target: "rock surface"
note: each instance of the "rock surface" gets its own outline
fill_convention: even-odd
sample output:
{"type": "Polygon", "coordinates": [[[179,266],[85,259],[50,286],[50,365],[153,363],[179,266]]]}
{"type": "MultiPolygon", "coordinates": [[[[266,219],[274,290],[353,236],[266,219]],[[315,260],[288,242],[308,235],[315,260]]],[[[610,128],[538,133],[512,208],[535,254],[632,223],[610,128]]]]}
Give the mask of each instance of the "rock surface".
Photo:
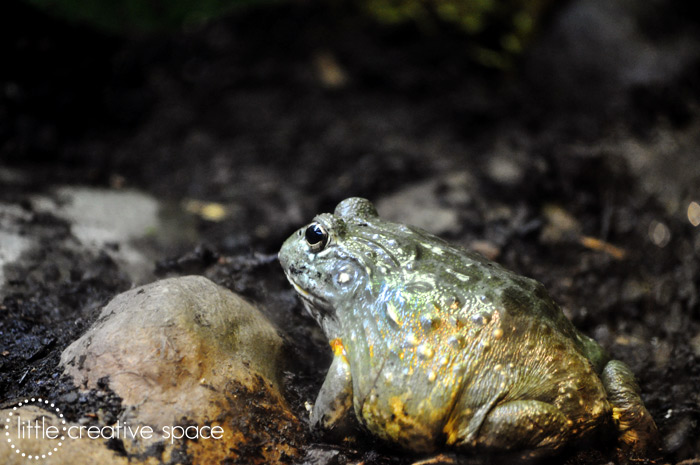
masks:
{"type": "MultiPolygon", "coordinates": [[[[241,447],[259,447],[261,463],[276,463],[281,456],[296,454],[294,448],[288,445],[290,436],[299,432],[299,422],[287,408],[280,391],[280,364],[282,360],[282,341],[272,326],[258,310],[238,296],[203,277],[188,276],[163,280],[119,294],[104,309],[92,328],[63,352],[60,362],[79,388],[90,389],[107,386],[123,399],[125,410],[118,420],[131,425],[149,425],[162,436],[176,425],[220,425],[226,433],[221,440],[186,441],[186,453],[199,457],[194,463],[209,463],[233,456],[241,447]]],[[[127,455],[160,454],[149,440],[124,442],[127,455]]],[[[165,449],[183,446],[183,439],[172,442],[165,441],[165,449]]]]}
{"type": "MultiPolygon", "coordinates": [[[[12,442],[0,441],[0,459],[4,465],[24,465],[37,462],[47,465],[72,465],[85,463],[89,456],[90,463],[97,463],[109,465],[125,465],[129,463],[128,457],[119,455],[107,446],[107,440],[98,439],[92,440],[88,438],[61,441],[59,437],[54,440],[34,436],[22,435],[18,430],[16,421],[8,422],[11,427],[4,431],[12,437],[12,442]],[[45,457],[38,460],[32,457],[45,455],[45,457]],[[54,447],[59,450],[54,451],[54,447]]],[[[45,420],[43,424],[47,429],[52,426],[60,429],[61,423],[59,416],[33,405],[20,407],[16,410],[10,409],[0,410],[0,417],[4,423],[7,418],[20,417],[22,422],[28,421],[32,422],[45,420]]],[[[153,459],[142,463],[159,463],[153,459]]]]}
{"type": "Polygon", "coordinates": [[[160,201],[141,191],[130,189],[102,189],[72,186],[50,188],[47,192],[31,195],[22,202],[14,203],[0,202],[0,296],[20,290],[22,272],[16,268],[29,265],[41,274],[48,266],[55,270],[47,273],[59,276],[69,274],[70,263],[56,264],[60,259],[56,255],[74,254],[82,256],[105,256],[114,262],[131,281],[139,284],[153,280],[153,259],[161,248],[169,248],[189,236],[184,214],[174,218],[162,214],[163,207],[160,201]]]}
{"type": "Polygon", "coordinates": [[[460,227],[458,212],[458,207],[462,207],[470,202],[471,198],[470,191],[476,185],[476,181],[465,172],[456,172],[442,178],[429,179],[381,198],[377,202],[377,208],[383,217],[393,221],[400,221],[426,230],[433,234],[455,233],[460,227]],[[440,201],[446,199],[447,203],[440,201]]]}
{"type": "Polygon", "coordinates": [[[26,213],[19,207],[15,205],[4,204],[0,204],[0,289],[4,285],[5,281],[4,265],[12,263],[18,259],[24,251],[28,249],[32,244],[30,240],[22,235],[17,223],[26,218],[26,213]]]}
{"type": "Polygon", "coordinates": [[[81,244],[83,248],[96,252],[107,251],[114,260],[119,263],[135,282],[141,283],[150,278],[151,262],[142,247],[135,246],[134,242],[163,229],[159,219],[160,203],[152,196],[136,190],[114,190],[66,186],[57,188],[52,196],[34,196],[32,203],[33,209],[38,212],[50,213],[68,222],[71,226],[71,233],[81,244]]]}

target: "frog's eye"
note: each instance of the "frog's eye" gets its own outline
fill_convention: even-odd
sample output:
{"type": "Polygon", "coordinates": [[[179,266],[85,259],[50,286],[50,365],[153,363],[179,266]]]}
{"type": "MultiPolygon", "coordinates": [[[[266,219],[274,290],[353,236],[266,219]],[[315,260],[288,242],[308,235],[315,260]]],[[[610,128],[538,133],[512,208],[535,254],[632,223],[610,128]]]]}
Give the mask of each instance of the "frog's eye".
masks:
{"type": "Polygon", "coordinates": [[[319,252],[324,249],[328,242],[329,235],[325,228],[321,224],[317,223],[311,223],[307,228],[305,232],[305,237],[306,241],[310,248],[311,252],[315,253],[319,252]]]}

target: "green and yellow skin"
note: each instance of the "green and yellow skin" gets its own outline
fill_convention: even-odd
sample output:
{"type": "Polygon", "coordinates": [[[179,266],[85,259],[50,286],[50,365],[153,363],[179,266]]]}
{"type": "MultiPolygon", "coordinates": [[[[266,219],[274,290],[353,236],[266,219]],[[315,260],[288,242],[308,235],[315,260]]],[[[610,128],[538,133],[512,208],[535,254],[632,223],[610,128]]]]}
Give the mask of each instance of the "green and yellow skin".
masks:
{"type": "Polygon", "coordinates": [[[284,271],[311,315],[318,321],[330,342],[334,358],[311,414],[312,425],[327,429],[344,429],[352,412],[365,428],[377,436],[411,451],[430,452],[449,447],[459,450],[554,450],[604,424],[616,425],[622,443],[640,454],[653,440],[657,428],[639,396],[639,389],[628,366],[611,359],[595,341],[579,332],[538,282],[513,273],[475,253],[454,246],[417,228],[382,220],[369,200],[351,197],[340,203],[333,214],[319,214],[312,223],[298,230],[284,244],[278,256],[284,271]]]}

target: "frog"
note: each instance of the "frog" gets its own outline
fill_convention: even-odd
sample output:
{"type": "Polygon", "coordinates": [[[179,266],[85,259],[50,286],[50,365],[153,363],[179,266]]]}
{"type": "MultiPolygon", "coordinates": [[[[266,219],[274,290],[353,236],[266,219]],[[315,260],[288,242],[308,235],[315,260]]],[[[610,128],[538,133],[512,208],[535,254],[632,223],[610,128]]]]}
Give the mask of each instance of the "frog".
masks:
{"type": "Polygon", "coordinates": [[[371,201],[354,196],[339,203],[333,213],[322,213],[292,234],[281,247],[278,257],[286,276],[308,312],[328,338],[333,360],[310,413],[310,426],[326,431],[346,431],[354,422],[378,438],[408,451],[428,453],[450,450],[462,452],[487,451],[556,451],[601,429],[614,432],[620,448],[641,455],[655,442],[657,425],[645,407],[634,374],[626,364],[612,358],[596,341],[579,331],[538,281],[517,274],[477,253],[449,243],[417,227],[381,219],[371,201]]]}

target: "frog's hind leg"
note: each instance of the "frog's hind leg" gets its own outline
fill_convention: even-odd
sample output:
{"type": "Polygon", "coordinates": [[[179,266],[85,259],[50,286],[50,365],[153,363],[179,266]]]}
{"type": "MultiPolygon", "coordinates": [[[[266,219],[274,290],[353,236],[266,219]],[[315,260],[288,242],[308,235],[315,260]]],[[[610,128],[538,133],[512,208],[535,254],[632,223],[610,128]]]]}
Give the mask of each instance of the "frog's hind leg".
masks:
{"type": "Polygon", "coordinates": [[[611,360],[604,368],[601,374],[601,379],[608,395],[608,400],[612,406],[613,420],[619,432],[621,441],[634,453],[638,455],[645,455],[657,446],[657,428],[651,416],[645,407],[640,396],[640,390],[629,367],[619,360],[611,360]]]}
{"type": "Polygon", "coordinates": [[[489,405],[484,406],[469,419],[464,418],[455,422],[448,422],[445,427],[448,444],[460,448],[483,448],[502,451],[512,450],[555,449],[564,444],[572,433],[572,423],[555,405],[535,400],[516,400],[493,406],[489,405]]]}

